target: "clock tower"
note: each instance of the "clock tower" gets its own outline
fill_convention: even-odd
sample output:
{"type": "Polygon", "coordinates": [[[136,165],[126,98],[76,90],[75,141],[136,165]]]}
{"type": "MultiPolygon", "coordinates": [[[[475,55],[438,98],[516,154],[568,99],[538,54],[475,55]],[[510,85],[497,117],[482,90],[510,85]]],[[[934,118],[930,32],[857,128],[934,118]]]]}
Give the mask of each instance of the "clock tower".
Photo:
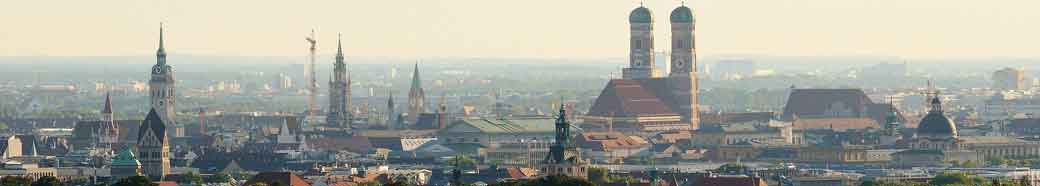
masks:
{"type": "Polygon", "coordinates": [[[623,69],[622,76],[625,79],[646,79],[653,78],[656,70],[654,67],[654,49],[653,26],[653,20],[651,11],[642,5],[631,12],[629,17],[630,31],[629,67],[623,69]]]}
{"type": "Polygon", "coordinates": [[[680,105],[676,111],[681,115],[682,122],[691,124],[692,129],[697,129],[699,124],[698,91],[698,83],[696,75],[696,59],[694,29],[694,19],[692,9],[684,5],[672,10],[670,17],[671,31],[671,66],[668,79],[670,88],[676,100],[680,105]]]}
{"type": "Polygon", "coordinates": [[[172,67],[166,63],[166,54],[164,44],[163,26],[160,23],[160,31],[159,46],[156,54],[157,62],[151,69],[151,78],[149,82],[149,88],[151,104],[151,108],[155,110],[166,126],[175,126],[175,111],[174,107],[175,103],[175,81],[173,76],[172,67]]]}

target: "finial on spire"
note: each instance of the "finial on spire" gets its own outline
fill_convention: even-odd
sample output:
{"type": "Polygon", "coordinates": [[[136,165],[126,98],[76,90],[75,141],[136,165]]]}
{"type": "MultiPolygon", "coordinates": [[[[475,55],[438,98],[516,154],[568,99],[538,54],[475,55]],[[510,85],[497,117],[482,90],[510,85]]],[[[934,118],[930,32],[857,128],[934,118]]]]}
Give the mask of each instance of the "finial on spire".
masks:
{"type": "Polygon", "coordinates": [[[162,22],[160,22],[160,31],[159,46],[159,50],[164,50],[164,23],[162,22]]]}

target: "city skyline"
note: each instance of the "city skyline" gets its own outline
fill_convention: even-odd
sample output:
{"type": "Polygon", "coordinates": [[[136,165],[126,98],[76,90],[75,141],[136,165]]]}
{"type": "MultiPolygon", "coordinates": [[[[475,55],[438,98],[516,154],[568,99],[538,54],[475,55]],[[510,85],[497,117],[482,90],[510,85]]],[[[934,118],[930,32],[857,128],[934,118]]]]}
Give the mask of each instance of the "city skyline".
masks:
{"type": "MultiPolygon", "coordinates": [[[[562,2],[532,1],[506,3],[474,1],[418,2],[347,2],[321,1],[305,3],[293,2],[196,1],[100,2],[66,2],[67,6],[49,7],[47,2],[19,2],[0,11],[0,18],[11,27],[0,32],[0,56],[129,56],[148,55],[154,47],[155,27],[161,22],[167,22],[169,48],[187,55],[256,56],[306,56],[306,43],[299,42],[311,28],[318,29],[319,54],[327,55],[333,53],[332,40],[338,32],[344,34],[344,51],[347,56],[391,56],[420,58],[441,57],[572,58],[623,57],[627,52],[627,13],[640,5],[639,1],[600,2],[583,0],[562,2]],[[225,14],[225,10],[235,10],[235,14],[225,14]]],[[[937,1],[841,1],[808,0],[799,2],[701,1],[686,2],[693,10],[697,19],[698,51],[704,56],[737,55],[812,56],[897,56],[907,58],[971,58],[1004,57],[1037,58],[1029,44],[1040,40],[1030,35],[1040,30],[1026,21],[1040,16],[1026,9],[1036,2],[1008,1],[983,4],[937,1]]],[[[653,11],[655,31],[654,37],[667,39],[667,12],[684,3],[679,1],[645,1],[645,5],[653,11]]],[[[667,40],[655,43],[656,48],[667,48],[667,40]]]]}

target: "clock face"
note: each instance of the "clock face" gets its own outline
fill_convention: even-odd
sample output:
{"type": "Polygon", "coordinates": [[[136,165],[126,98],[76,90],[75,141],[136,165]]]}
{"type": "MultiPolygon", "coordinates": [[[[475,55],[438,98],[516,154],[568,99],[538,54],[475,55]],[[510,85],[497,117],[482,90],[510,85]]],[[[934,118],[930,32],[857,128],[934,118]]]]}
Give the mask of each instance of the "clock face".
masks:
{"type": "Polygon", "coordinates": [[[158,74],[161,73],[162,70],[160,66],[157,66],[153,67],[152,71],[154,74],[158,74]]]}

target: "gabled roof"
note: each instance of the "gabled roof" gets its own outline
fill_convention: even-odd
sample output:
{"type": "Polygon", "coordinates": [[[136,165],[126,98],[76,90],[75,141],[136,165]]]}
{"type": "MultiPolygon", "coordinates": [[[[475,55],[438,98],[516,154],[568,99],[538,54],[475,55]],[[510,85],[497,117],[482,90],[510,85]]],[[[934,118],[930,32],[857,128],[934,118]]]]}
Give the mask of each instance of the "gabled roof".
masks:
{"type": "MultiPolygon", "coordinates": [[[[546,117],[515,117],[513,118],[468,118],[457,121],[445,129],[440,131],[443,133],[463,132],[496,133],[514,133],[518,134],[523,133],[554,133],[555,131],[554,126],[555,122],[554,118],[546,117]]],[[[577,127],[572,125],[572,131],[580,131],[577,127]]]]}
{"type": "Polygon", "coordinates": [[[782,119],[791,119],[796,115],[800,117],[808,116],[827,115],[826,111],[835,103],[839,103],[850,109],[854,113],[865,113],[871,101],[861,89],[794,89],[791,93],[785,106],[782,119]]]}
{"type": "Polygon", "coordinates": [[[594,150],[601,151],[619,148],[623,149],[628,148],[636,148],[649,146],[649,142],[637,136],[627,136],[619,132],[586,132],[578,136],[577,143],[583,148],[594,150]]]}
{"type": "Polygon", "coordinates": [[[159,142],[164,142],[166,139],[166,130],[164,122],[157,114],[154,108],[149,110],[149,112],[145,119],[142,123],[138,132],[138,140],[143,139],[143,136],[145,136],[146,132],[150,131],[159,138],[159,142]],[[157,136],[161,134],[163,136],[157,136]]]}
{"type": "Polygon", "coordinates": [[[634,80],[616,79],[609,81],[587,114],[593,116],[621,116],[625,117],[644,116],[677,115],[661,98],[662,97],[651,90],[655,89],[651,87],[644,87],[644,84],[653,84],[649,81],[645,82],[634,80]]]}

